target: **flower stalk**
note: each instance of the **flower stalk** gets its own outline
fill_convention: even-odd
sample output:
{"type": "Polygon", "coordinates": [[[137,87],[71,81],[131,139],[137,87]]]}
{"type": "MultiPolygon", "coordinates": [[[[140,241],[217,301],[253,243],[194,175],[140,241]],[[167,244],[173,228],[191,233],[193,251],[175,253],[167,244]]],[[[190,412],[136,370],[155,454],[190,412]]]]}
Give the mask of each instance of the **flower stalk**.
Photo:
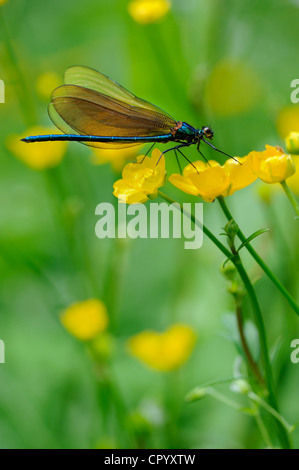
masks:
{"type": "MultiPolygon", "coordinates": [[[[261,311],[254,289],[247,273],[242,263],[239,253],[231,255],[230,251],[215,237],[205,225],[200,223],[192,214],[188,214],[184,211],[183,207],[171,198],[159,191],[159,196],[169,203],[172,204],[176,204],[176,206],[181,212],[189,217],[193,223],[200,227],[203,231],[210,239],[221,251],[225,256],[231,260],[237,269],[248,295],[254,316],[255,322],[258,330],[261,350],[261,356],[265,377],[265,382],[268,394],[268,402],[271,407],[279,413],[274,391],[274,387],[272,373],[265,328],[261,311]]],[[[289,436],[285,428],[278,419],[275,420],[278,438],[283,448],[290,448],[290,443],[289,436]]]]}
{"type": "MultiPolygon", "coordinates": [[[[250,243],[246,243],[246,248],[265,273],[281,293],[285,297],[289,304],[297,315],[299,315],[299,307],[295,300],[292,296],[283,285],[272,271],[258,254],[255,250],[250,243]]],[[[223,211],[228,221],[233,220],[233,217],[228,208],[223,197],[221,196],[217,198],[221,208],[223,211]]],[[[243,233],[239,227],[238,229],[237,235],[243,244],[247,239],[243,233]]]]}

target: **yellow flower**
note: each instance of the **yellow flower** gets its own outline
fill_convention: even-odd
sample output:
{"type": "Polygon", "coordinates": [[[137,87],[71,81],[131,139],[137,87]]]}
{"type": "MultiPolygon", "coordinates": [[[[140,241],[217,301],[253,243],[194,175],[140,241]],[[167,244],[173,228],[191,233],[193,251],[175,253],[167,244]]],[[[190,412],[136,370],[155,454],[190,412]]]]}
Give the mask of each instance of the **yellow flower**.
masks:
{"type": "Polygon", "coordinates": [[[286,145],[287,151],[291,154],[299,154],[299,132],[290,132],[287,137],[286,140],[286,145]]]}
{"type": "Polygon", "coordinates": [[[286,138],[290,131],[290,129],[295,132],[299,132],[299,105],[292,105],[282,109],[279,114],[277,119],[277,123],[276,123],[279,134],[282,138],[286,138]]]}
{"type": "Polygon", "coordinates": [[[253,174],[251,162],[245,158],[237,158],[238,161],[232,159],[228,160],[221,166],[219,163],[212,160],[207,163],[200,161],[195,162],[193,165],[189,164],[183,169],[183,175],[177,174],[170,175],[169,181],[178,188],[187,193],[201,197],[205,202],[212,202],[216,197],[232,195],[236,191],[245,187],[252,183],[257,177],[253,174]]]}
{"type": "Polygon", "coordinates": [[[0,0],[0,6],[6,3],[8,1],[6,0],[0,0]]]}
{"type": "Polygon", "coordinates": [[[195,332],[188,326],[181,324],[176,324],[164,332],[160,333],[150,330],[139,333],[130,339],[128,343],[129,349],[132,355],[133,355],[154,369],[161,371],[169,371],[177,368],[187,361],[193,349],[196,339],[195,332]]]}
{"type": "Polygon", "coordinates": [[[135,21],[142,24],[152,23],[157,21],[167,14],[171,7],[171,2],[168,0],[134,0],[129,3],[128,8],[130,14],[135,21]]]}
{"type": "Polygon", "coordinates": [[[232,116],[244,113],[251,109],[256,105],[260,91],[260,85],[259,80],[254,70],[245,63],[224,59],[215,66],[210,75],[206,83],[205,96],[206,101],[213,115],[224,116],[232,116]]]}
{"type": "Polygon", "coordinates": [[[51,94],[52,90],[58,87],[61,83],[60,77],[54,72],[49,71],[41,74],[38,78],[36,84],[37,91],[40,97],[47,100],[49,99],[51,94]]]}
{"type": "Polygon", "coordinates": [[[61,322],[70,334],[81,340],[90,340],[96,337],[97,335],[105,330],[108,324],[108,317],[106,308],[103,302],[97,299],[90,299],[85,301],[75,303],[71,305],[65,310],[61,316],[61,322]]]}
{"type": "Polygon", "coordinates": [[[266,183],[270,184],[284,181],[295,173],[296,169],[293,161],[291,155],[285,154],[281,148],[268,145],[266,145],[266,150],[261,152],[252,151],[248,156],[248,159],[251,159],[253,167],[253,171],[260,179],[266,183]]]}
{"type": "Polygon", "coordinates": [[[113,186],[114,190],[113,194],[119,198],[120,202],[125,202],[129,204],[146,202],[149,198],[153,198],[157,196],[158,190],[159,187],[163,186],[165,179],[165,159],[164,155],[160,159],[161,153],[158,149],[154,149],[152,153],[151,157],[137,156],[137,163],[130,163],[125,166],[122,173],[122,179],[115,182],[113,186]],[[159,159],[159,164],[157,163],[159,159]]]}
{"type": "Polygon", "coordinates": [[[92,162],[94,164],[103,164],[110,163],[113,169],[118,172],[122,170],[126,162],[131,161],[136,159],[137,152],[135,147],[130,147],[128,148],[115,150],[105,149],[99,149],[95,148],[93,149],[92,162]]]}
{"type": "Polygon", "coordinates": [[[19,159],[33,169],[40,170],[52,167],[60,163],[66,153],[67,143],[62,141],[62,142],[35,143],[29,144],[22,142],[20,139],[30,135],[52,134],[57,132],[51,128],[37,127],[32,127],[20,135],[14,135],[9,137],[7,141],[7,145],[10,151],[19,159]]]}

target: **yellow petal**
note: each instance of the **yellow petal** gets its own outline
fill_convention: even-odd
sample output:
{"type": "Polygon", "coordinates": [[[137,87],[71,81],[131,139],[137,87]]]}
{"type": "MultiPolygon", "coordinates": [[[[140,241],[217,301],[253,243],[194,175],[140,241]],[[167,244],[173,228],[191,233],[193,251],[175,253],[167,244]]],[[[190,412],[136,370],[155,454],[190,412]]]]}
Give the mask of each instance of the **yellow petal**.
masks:
{"type": "Polygon", "coordinates": [[[229,187],[228,194],[223,194],[223,196],[230,195],[236,191],[244,188],[249,185],[257,179],[257,176],[254,174],[253,169],[252,160],[246,157],[241,158],[230,159],[225,162],[224,167],[227,172],[230,184],[229,187]]]}
{"type": "Polygon", "coordinates": [[[199,173],[195,173],[189,176],[190,180],[196,188],[201,198],[207,202],[211,202],[217,197],[221,195],[229,186],[229,179],[226,172],[224,168],[220,166],[214,166],[210,167],[207,167],[205,171],[199,173]]]}
{"type": "Polygon", "coordinates": [[[161,171],[165,171],[165,157],[164,153],[161,157],[161,151],[157,148],[152,151],[150,161],[151,159],[152,168],[154,169],[158,164],[161,169],[163,170],[161,171]]]}
{"type": "Polygon", "coordinates": [[[169,178],[169,182],[182,191],[188,194],[198,196],[198,191],[194,185],[192,183],[189,178],[179,174],[172,174],[169,178]]]}
{"type": "Polygon", "coordinates": [[[61,316],[61,321],[65,328],[74,336],[81,340],[90,340],[92,339],[101,332],[105,330],[108,324],[108,317],[106,308],[103,302],[97,299],[90,299],[85,301],[72,304],[65,310],[61,316]]]}
{"type": "Polygon", "coordinates": [[[165,160],[163,155],[158,165],[157,163],[161,155],[159,150],[155,149],[152,153],[152,158],[148,157],[140,156],[137,158],[137,162],[128,164],[123,168],[122,177],[128,186],[138,192],[142,192],[148,195],[155,194],[158,188],[164,185],[165,177],[165,160]]]}
{"type": "Polygon", "coordinates": [[[148,199],[147,195],[143,192],[133,188],[127,184],[125,180],[119,179],[121,180],[116,181],[113,186],[114,190],[113,193],[119,200],[121,202],[128,203],[126,204],[142,203],[146,202],[148,199]]]}
{"type": "Polygon", "coordinates": [[[258,176],[265,182],[270,184],[279,182],[283,181],[291,176],[295,173],[296,169],[292,159],[290,155],[281,155],[268,158],[262,161],[258,172],[258,176]]]}
{"type": "Polygon", "coordinates": [[[204,171],[206,167],[206,163],[201,160],[197,160],[199,161],[192,162],[192,164],[190,163],[184,167],[183,172],[183,176],[187,177],[191,174],[202,171],[204,171]]]}
{"type": "Polygon", "coordinates": [[[203,160],[198,160],[187,165],[183,170],[183,176],[188,176],[191,174],[201,172],[207,169],[208,168],[216,166],[220,166],[220,163],[216,161],[212,160],[210,160],[207,162],[201,161],[203,160]]]}

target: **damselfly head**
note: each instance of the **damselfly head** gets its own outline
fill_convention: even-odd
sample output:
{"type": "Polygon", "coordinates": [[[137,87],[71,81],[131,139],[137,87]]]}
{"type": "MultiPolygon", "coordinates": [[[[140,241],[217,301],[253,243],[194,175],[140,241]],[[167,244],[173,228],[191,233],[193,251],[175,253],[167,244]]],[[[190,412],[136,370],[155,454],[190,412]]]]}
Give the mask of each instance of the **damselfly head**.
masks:
{"type": "Polygon", "coordinates": [[[211,140],[212,140],[214,134],[213,130],[209,127],[203,127],[202,129],[202,133],[203,133],[205,137],[211,140]]]}

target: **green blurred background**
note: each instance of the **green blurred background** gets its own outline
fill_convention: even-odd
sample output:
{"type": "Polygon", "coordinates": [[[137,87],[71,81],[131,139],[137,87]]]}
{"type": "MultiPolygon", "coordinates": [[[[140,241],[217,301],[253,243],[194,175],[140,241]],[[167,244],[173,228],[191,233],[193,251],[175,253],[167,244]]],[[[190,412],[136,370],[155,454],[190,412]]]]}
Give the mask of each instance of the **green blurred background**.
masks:
{"type": "MultiPolygon", "coordinates": [[[[265,445],[253,419],[209,398],[194,404],[184,402],[185,394],[196,385],[233,376],[237,355],[234,340],[233,302],[219,269],[223,257],[206,237],[200,250],[184,250],[182,239],[97,240],[94,233],[96,204],[103,201],[117,202],[112,193],[113,182],[120,176],[108,165],[91,164],[91,149],[71,142],[61,165],[42,171],[31,169],[10,152],[7,140],[10,135],[24,133],[32,125],[51,125],[47,113],[47,99],[39,93],[37,83],[42,74],[54,72],[63,84],[64,69],[75,64],[90,66],[108,75],[136,94],[160,106],[176,118],[200,127],[204,124],[213,126],[216,145],[230,154],[242,156],[254,149],[262,150],[265,144],[283,145],[283,111],[294,106],[290,101],[290,83],[298,74],[298,2],[271,0],[208,0],[173,1],[170,12],[153,24],[139,24],[129,14],[127,0],[73,0],[42,2],[35,0],[8,0],[0,9],[0,77],[6,84],[6,104],[0,104],[0,144],[1,160],[0,183],[0,337],[5,343],[5,364],[0,364],[0,448],[135,448],[251,448],[265,445]],[[190,359],[177,371],[162,373],[151,369],[128,353],[127,339],[146,329],[161,331],[178,322],[190,325],[199,337],[190,359]],[[66,332],[59,320],[60,312],[74,302],[94,297],[105,301],[110,316],[109,341],[112,351],[101,371],[97,371],[86,346],[66,332]]],[[[272,230],[254,242],[258,251],[298,300],[298,223],[281,191],[270,192],[271,204],[262,199],[257,182],[228,198],[229,206],[246,235],[267,226],[272,230]]],[[[250,273],[260,278],[255,286],[264,315],[270,346],[281,345],[273,368],[282,415],[292,424],[299,420],[298,398],[299,366],[290,362],[290,342],[299,335],[298,320],[292,310],[266,277],[261,275],[250,258],[244,252],[244,261],[250,273]]],[[[217,203],[204,205],[204,222],[218,235],[226,221],[217,203]]],[[[168,183],[163,191],[182,202],[197,200],[178,191],[168,183]]],[[[178,172],[174,156],[167,154],[167,173],[178,172]]],[[[224,394],[239,399],[225,385],[219,388],[224,394]]],[[[214,153],[204,148],[207,158],[219,159],[214,153]]],[[[299,446],[299,431],[294,432],[295,447],[299,446]]],[[[196,151],[190,149],[187,156],[198,159],[196,151]]],[[[251,318],[250,309],[246,302],[246,315],[251,318]]]]}

